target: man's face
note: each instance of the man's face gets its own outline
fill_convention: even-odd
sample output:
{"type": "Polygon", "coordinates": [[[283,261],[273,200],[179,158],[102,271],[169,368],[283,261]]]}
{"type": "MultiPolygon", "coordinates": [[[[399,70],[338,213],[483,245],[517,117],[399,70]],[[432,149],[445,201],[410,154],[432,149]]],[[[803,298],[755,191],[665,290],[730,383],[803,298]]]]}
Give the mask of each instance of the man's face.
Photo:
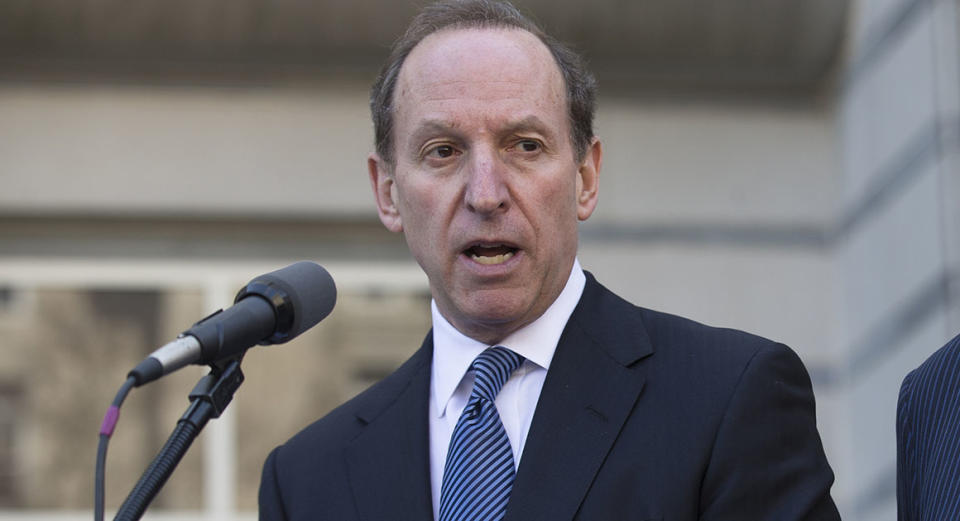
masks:
{"type": "Polygon", "coordinates": [[[577,249],[577,221],[588,218],[596,205],[601,148],[595,139],[582,161],[577,161],[571,141],[563,78],[548,49],[532,34],[517,29],[455,29],[432,34],[414,48],[403,64],[395,90],[393,131],[395,164],[391,167],[374,154],[370,157],[369,168],[382,223],[393,232],[403,231],[410,250],[427,275],[438,309],[453,326],[472,338],[491,344],[538,318],[561,292],[569,275],[577,249]]]}

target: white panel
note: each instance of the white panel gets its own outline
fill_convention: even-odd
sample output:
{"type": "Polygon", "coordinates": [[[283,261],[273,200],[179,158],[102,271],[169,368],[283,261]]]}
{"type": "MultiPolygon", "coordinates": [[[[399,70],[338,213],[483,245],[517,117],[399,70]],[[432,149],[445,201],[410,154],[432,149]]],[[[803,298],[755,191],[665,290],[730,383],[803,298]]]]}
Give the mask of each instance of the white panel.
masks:
{"type": "MultiPolygon", "coordinates": [[[[204,507],[207,521],[230,521],[236,513],[237,469],[237,416],[236,407],[226,409],[221,416],[208,423],[206,430],[202,433],[204,448],[203,457],[203,487],[204,507]]],[[[211,279],[204,289],[204,307],[206,311],[213,312],[231,301],[234,285],[225,278],[211,279]]]]}
{"type": "Polygon", "coordinates": [[[365,158],[373,146],[365,95],[366,86],[351,88],[310,91],[289,91],[280,89],[102,88],[0,88],[0,199],[1,208],[31,211],[157,212],[164,213],[296,214],[373,213],[373,204],[368,185],[365,158]]]}
{"type": "Polygon", "coordinates": [[[835,480],[831,490],[831,494],[841,514],[842,519],[849,521],[853,520],[851,514],[854,510],[857,483],[853,478],[856,474],[852,447],[856,444],[850,423],[851,398],[848,387],[841,385],[835,385],[819,388],[815,383],[814,388],[817,405],[818,427],[828,461],[835,475],[835,480]]]}
{"type": "Polygon", "coordinates": [[[870,158],[876,153],[874,149],[876,120],[878,116],[873,95],[874,85],[862,79],[848,93],[840,105],[840,118],[839,125],[843,149],[842,162],[843,166],[842,179],[842,201],[847,208],[853,208],[860,198],[864,197],[867,183],[870,179],[868,170],[874,162],[870,158]]]}
{"type": "MultiPolygon", "coordinates": [[[[364,84],[305,91],[275,89],[129,88],[0,88],[0,184],[0,208],[42,213],[68,211],[154,213],[196,213],[326,215],[334,214],[375,215],[364,162],[373,145],[364,84]]],[[[606,151],[601,187],[601,205],[596,219],[664,222],[671,219],[827,223],[834,213],[837,158],[830,114],[812,109],[780,109],[749,106],[660,104],[620,99],[602,99],[597,121],[606,151]]]]}
{"type": "Polygon", "coordinates": [[[845,303],[845,326],[841,343],[848,346],[863,340],[865,335],[902,306],[923,287],[940,277],[944,268],[943,261],[939,196],[940,186],[933,166],[918,174],[901,192],[853,231],[852,235],[840,247],[840,259],[844,275],[845,303]]]}
{"type": "Polygon", "coordinates": [[[935,122],[936,114],[931,17],[926,14],[914,21],[870,68],[863,70],[844,100],[843,115],[843,126],[845,178],[844,195],[848,205],[858,201],[873,181],[907,151],[908,145],[935,122]]]}
{"type": "Polygon", "coordinates": [[[954,0],[941,1],[933,2],[934,38],[937,73],[936,80],[938,109],[942,115],[949,117],[960,115],[960,33],[960,15],[958,3],[954,0]]]}
{"type": "MultiPolygon", "coordinates": [[[[957,291],[960,287],[955,287],[953,290],[954,292],[951,298],[951,304],[948,310],[948,334],[960,334],[960,291],[957,291]]],[[[960,286],[960,285],[956,279],[954,282],[956,286],[960,286]]]]}
{"type": "Polygon", "coordinates": [[[942,234],[945,251],[945,256],[948,272],[952,274],[950,286],[950,300],[954,307],[954,311],[951,315],[950,326],[951,331],[960,332],[960,202],[960,157],[960,147],[956,144],[940,156],[939,169],[941,188],[941,207],[943,211],[943,225],[942,234]]]}
{"type": "MultiPolygon", "coordinates": [[[[373,145],[364,85],[315,91],[116,88],[0,89],[0,183],[0,207],[37,212],[56,211],[277,214],[374,214],[364,161],[373,145]]],[[[601,101],[598,128],[605,141],[606,159],[602,177],[601,204],[597,219],[696,220],[782,221],[827,222],[834,211],[836,156],[830,115],[814,111],[746,107],[661,105],[614,99],[601,101]]]]}
{"type": "MultiPolygon", "coordinates": [[[[849,419],[849,396],[845,387],[835,384],[819,386],[815,380],[814,389],[817,411],[817,424],[826,456],[836,478],[830,493],[842,514],[850,509],[846,505],[852,505],[853,492],[852,487],[856,484],[841,477],[855,475],[851,453],[851,442],[849,419]]],[[[844,514],[843,519],[848,519],[844,514]]]]}
{"type": "MultiPolygon", "coordinates": [[[[179,261],[112,259],[19,257],[15,258],[0,258],[0,286],[8,285],[14,288],[70,288],[137,289],[162,287],[191,289],[206,284],[212,279],[228,281],[233,289],[239,288],[254,276],[284,267],[282,262],[249,260],[221,261],[179,261]]],[[[379,291],[398,292],[422,292],[428,288],[428,281],[420,268],[412,261],[400,262],[378,261],[328,262],[318,259],[334,279],[338,289],[359,292],[379,291]]],[[[233,294],[226,300],[208,303],[211,310],[230,304],[233,294]]],[[[292,262],[300,259],[288,259],[292,262]]]]}
{"type": "Polygon", "coordinates": [[[898,517],[897,506],[897,502],[895,497],[891,496],[886,498],[882,501],[865,510],[859,517],[851,517],[844,515],[841,517],[846,521],[897,521],[898,517]]]}
{"type": "Polygon", "coordinates": [[[587,242],[581,245],[580,259],[585,269],[592,271],[601,283],[638,305],[684,316],[712,325],[741,329],[790,344],[809,364],[828,365],[834,354],[832,301],[829,296],[831,266],[829,258],[824,254],[796,249],[775,249],[678,246],[645,248],[634,246],[587,242]]]}
{"type": "Polygon", "coordinates": [[[700,222],[825,223],[831,221],[836,207],[838,158],[831,114],[813,109],[789,109],[746,105],[668,104],[663,105],[601,100],[597,131],[604,143],[604,165],[601,176],[600,205],[595,220],[658,223],[678,220],[700,222]]]}
{"type": "Polygon", "coordinates": [[[908,372],[916,367],[948,340],[945,336],[946,326],[943,310],[938,310],[921,323],[909,338],[893,352],[880,359],[871,360],[863,373],[855,379],[851,391],[850,421],[853,431],[853,439],[857,441],[852,446],[855,467],[846,473],[838,473],[839,478],[855,484],[852,488],[858,491],[858,496],[863,495],[868,487],[896,467],[895,418],[900,385],[908,372]]]}
{"type": "Polygon", "coordinates": [[[892,19],[907,5],[918,0],[855,0],[851,5],[853,43],[857,53],[862,53],[866,50],[863,45],[876,40],[889,24],[892,19]]]}

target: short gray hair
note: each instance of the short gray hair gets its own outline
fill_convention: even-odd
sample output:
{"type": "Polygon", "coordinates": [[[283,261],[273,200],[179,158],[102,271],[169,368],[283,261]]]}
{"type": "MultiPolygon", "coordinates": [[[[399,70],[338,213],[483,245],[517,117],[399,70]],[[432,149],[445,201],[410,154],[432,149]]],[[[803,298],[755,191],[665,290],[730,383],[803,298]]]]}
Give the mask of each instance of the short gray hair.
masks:
{"type": "Polygon", "coordinates": [[[581,56],[559,41],[544,32],[539,26],[508,2],[497,0],[444,0],[424,8],[413,20],[403,35],[394,44],[390,55],[371,89],[370,104],[374,126],[376,150],[380,157],[389,164],[394,164],[393,136],[394,116],[394,93],[401,68],[409,53],[427,36],[445,29],[494,28],[514,28],[526,31],[534,35],[550,50],[564,78],[571,131],[571,139],[577,161],[582,161],[594,136],[593,125],[595,110],[597,85],[594,76],[587,68],[581,56]]]}

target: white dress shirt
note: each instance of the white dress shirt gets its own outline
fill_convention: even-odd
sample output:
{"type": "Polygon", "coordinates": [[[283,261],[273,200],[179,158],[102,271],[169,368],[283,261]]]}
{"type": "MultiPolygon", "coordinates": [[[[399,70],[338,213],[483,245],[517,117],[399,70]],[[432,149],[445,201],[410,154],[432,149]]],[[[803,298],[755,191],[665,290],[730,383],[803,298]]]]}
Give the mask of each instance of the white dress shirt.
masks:
{"type": "MultiPolygon", "coordinates": [[[[559,339],[571,314],[579,301],[587,280],[579,263],[576,259],[568,280],[560,295],[538,319],[513,333],[497,344],[509,348],[526,359],[506,382],[496,398],[495,404],[511,444],[515,465],[519,463],[538,399],[559,339]]],[[[467,372],[474,359],[489,346],[465,336],[453,327],[438,311],[435,303],[431,302],[434,342],[430,396],[429,415],[432,500],[435,519],[439,519],[439,507],[442,479],[450,438],[472,391],[474,379],[473,372],[467,372]]]]}

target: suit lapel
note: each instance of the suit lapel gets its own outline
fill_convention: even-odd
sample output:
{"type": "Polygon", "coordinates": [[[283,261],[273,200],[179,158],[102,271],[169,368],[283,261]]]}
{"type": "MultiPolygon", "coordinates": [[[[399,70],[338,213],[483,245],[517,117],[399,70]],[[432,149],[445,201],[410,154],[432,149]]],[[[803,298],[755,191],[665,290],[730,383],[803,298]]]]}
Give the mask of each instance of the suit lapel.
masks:
{"type": "Polygon", "coordinates": [[[631,413],[645,382],[644,364],[636,362],[652,353],[652,346],[635,309],[601,286],[588,274],[587,286],[562,335],[545,381],[524,449],[505,521],[559,521],[573,518],[626,419],[631,413]]]}
{"type": "Polygon", "coordinates": [[[362,520],[398,519],[433,520],[429,464],[428,406],[430,374],[432,355],[432,334],[428,334],[421,349],[396,373],[382,382],[384,388],[357,413],[357,420],[367,424],[362,432],[344,452],[350,481],[362,520]]]}

